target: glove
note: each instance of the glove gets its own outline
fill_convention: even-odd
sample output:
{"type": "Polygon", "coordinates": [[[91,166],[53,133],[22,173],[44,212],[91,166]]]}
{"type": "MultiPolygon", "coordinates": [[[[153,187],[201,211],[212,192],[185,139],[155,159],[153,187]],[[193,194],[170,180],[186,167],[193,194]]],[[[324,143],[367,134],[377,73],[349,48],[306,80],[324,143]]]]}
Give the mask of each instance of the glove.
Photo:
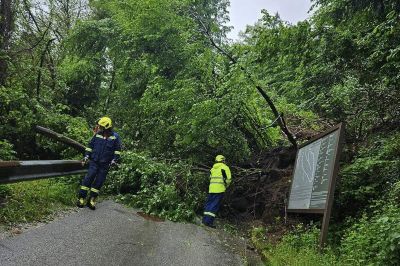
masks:
{"type": "Polygon", "coordinates": [[[85,156],[81,162],[83,167],[84,166],[85,166],[89,160],[89,157],[87,156],[85,156]]]}

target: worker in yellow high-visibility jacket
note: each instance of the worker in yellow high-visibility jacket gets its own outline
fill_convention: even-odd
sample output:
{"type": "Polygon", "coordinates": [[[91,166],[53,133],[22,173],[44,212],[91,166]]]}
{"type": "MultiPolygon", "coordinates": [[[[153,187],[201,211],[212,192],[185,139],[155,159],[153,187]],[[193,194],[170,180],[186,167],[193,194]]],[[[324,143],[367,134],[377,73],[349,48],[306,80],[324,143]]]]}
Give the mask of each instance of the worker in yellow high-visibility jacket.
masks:
{"type": "Polygon", "coordinates": [[[211,227],[215,227],[213,223],[217,213],[220,207],[223,196],[226,189],[231,183],[232,178],[230,169],[225,163],[225,157],[222,155],[217,155],[215,159],[215,163],[210,171],[211,172],[210,177],[209,193],[207,199],[204,210],[204,214],[202,223],[207,226],[211,227]]]}

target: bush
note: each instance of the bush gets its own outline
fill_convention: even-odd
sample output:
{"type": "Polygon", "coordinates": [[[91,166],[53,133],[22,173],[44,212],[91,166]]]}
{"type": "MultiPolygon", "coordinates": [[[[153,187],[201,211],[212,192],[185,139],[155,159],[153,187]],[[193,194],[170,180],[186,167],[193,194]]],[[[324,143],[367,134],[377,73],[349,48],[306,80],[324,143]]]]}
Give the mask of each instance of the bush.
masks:
{"type": "Polygon", "coordinates": [[[390,194],[390,199],[387,201],[377,201],[376,208],[372,215],[364,214],[362,218],[346,231],[340,249],[343,263],[349,263],[353,265],[398,265],[400,258],[400,209],[398,205],[398,201],[400,194],[400,181],[393,188],[390,194]]]}
{"type": "Polygon", "coordinates": [[[6,140],[0,140],[0,161],[3,160],[14,160],[16,159],[15,156],[16,153],[15,152],[13,149],[13,145],[11,144],[6,140]]]}
{"type": "Polygon", "coordinates": [[[208,177],[191,173],[191,164],[181,162],[175,163],[157,162],[153,159],[145,155],[132,152],[123,152],[123,162],[118,170],[112,171],[107,179],[104,189],[105,193],[119,194],[119,200],[131,206],[140,208],[146,213],[159,216],[174,221],[192,221],[196,214],[196,211],[200,210],[205,198],[208,181],[208,177]]]}

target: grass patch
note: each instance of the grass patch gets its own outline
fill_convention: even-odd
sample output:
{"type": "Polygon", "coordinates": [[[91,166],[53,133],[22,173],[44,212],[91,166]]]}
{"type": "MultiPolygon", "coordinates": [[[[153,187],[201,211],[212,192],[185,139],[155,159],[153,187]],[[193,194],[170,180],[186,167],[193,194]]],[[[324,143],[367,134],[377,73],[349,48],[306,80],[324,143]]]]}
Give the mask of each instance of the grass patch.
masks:
{"type": "Polygon", "coordinates": [[[14,224],[21,223],[41,221],[53,213],[57,210],[64,209],[74,205],[76,198],[76,192],[77,184],[68,184],[52,180],[35,180],[37,181],[32,181],[6,185],[0,185],[0,224],[10,226],[14,224]]]}
{"type": "Polygon", "coordinates": [[[275,266],[303,266],[336,265],[340,265],[336,256],[330,250],[326,250],[320,253],[317,247],[319,230],[314,229],[304,232],[293,232],[285,234],[279,243],[273,245],[268,239],[268,235],[265,227],[259,227],[253,229],[251,233],[251,241],[262,256],[266,265],[275,266]]]}

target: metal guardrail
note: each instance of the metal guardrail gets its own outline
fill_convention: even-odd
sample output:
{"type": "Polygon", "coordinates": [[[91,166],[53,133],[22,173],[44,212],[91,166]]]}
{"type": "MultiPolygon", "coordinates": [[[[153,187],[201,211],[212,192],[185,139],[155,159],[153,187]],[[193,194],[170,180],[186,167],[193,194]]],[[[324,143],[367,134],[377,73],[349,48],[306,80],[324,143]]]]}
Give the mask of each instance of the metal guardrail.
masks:
{"type": "Polygon", "coordinates": [[[73,160],[41,160],[37,161],[0,161],[0,184],[13,183],[17,182],[61,176],[73,175],[78,174],[82,174],[87,172],[86,168],[82,166],[81,161],[73,160]]]}
{"type": "MultiPolygon", "coordinates": [[[[87,173],[87,169],[81,165],[81,161],[73,160],[37,160],[35,161],[0,161],[0,184],[12,183],[24,181],[70,175],[87,173]]],[[[38,126],[34,129],[39,133],[43,135],[67,145],[81,152],[85,152],[85,146],[78,142],[63,135],[46,128],[38,126]]]]}

